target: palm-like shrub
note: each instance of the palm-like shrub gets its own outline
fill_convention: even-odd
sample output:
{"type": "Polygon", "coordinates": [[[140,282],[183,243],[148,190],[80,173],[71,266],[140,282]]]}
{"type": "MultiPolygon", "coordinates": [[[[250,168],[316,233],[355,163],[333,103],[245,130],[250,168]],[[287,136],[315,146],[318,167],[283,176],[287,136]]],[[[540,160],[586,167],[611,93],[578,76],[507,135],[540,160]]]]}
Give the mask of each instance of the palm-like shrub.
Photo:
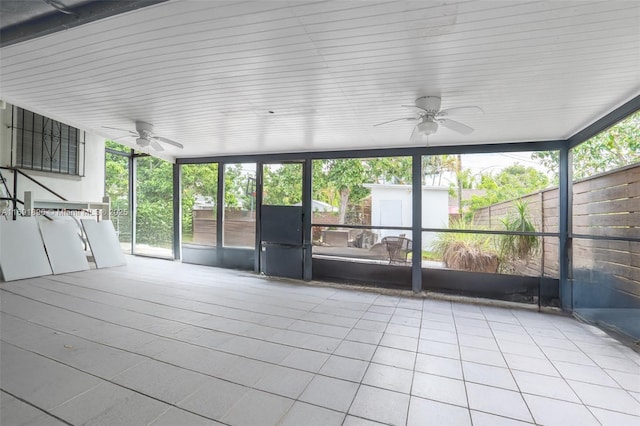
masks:
{"type": "MultiPolygon", "coordinates": [[[[500,239],[500,257],[504,262],[519,260],[529,261],[530,257],[536,254],[540,246],[540,241],[539,237],[530,235],[503,235],[500,239]]],[[[506,231],[519,232],[536,232],[535,226],[528,212],[528,206],[526,202],[521,200],[514,201],[514,209],[501,219],[503,226],[506,231]]]]}
{"type": "MultiPolygon", "coordinates": [[[[431,248],[435,254],[442,258],[445,267],[460,270],[479,272],[490,272],[494,273],[498,270],[499,260],[496,251],[494,250],[490,236],[476,233],[466,233],[442,232],[437,234],[431,248]]],[[[451,228],[463,230],[472,230],[471,222],[461,218],[451,222],[451,228]]]]}

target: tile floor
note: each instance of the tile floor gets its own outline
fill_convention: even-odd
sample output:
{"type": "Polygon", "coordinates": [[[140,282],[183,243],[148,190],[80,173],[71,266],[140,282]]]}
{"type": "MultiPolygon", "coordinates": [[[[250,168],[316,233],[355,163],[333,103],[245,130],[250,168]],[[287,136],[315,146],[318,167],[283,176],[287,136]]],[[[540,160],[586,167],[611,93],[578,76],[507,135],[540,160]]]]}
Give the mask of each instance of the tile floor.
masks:
{"type": "Polygon", "coordinates": [[[112,424],[135,425],[195,425],[218,424],[241,425],[517,425],[521,424],[570,425],[640,425],[640,356],[600,331],[568,317],[521,310],[481,306],[328,287],[285,283],[239,272],[129,256],[127,267],[83,272],[0,284],[1,295],[0,420],[1,425],[112,424]]]}

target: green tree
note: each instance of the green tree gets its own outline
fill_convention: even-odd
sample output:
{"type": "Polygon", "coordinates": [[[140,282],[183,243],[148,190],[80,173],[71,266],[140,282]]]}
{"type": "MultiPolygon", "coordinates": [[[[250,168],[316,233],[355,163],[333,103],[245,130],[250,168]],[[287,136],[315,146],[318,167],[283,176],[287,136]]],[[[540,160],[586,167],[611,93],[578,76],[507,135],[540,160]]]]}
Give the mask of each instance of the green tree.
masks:
{"type": "MultiPolygon", "coordinates": [[[[573,149],[573,179],[580,179],[635,163],[640,162],[640,110],[619,123],[579,145],[573,149]]],[[[537,152],[532,154],[533,159],[539,161],[555,178],[558,182],[559,164],[559,154],[556,150],[547,152],[537,152]]]]}
{"type": "Polygon", "coordinates": [[[226,165],[224,173],[224,192],[225,208],[251,209],[251,202],[255,202],[254,194],[255,190],[255,179],[252,173],[244,168],[242,163],[230,164],[226,165]]]}
{"type": "Polygon", "coordinates": [[[486,174],[481,175],[478,188],[487,190],[484,196],[473,195],[470,206],[472,211],[504,201],[515,199],[520,197],[545,188],[549,186],[549,178],[543,173],[532,167],[526,167],[519,164],[515,164],[504,169],[496,175],[486,174]]]}
{"type": "Polygon", "coordinates": [[[287,163],[276,167],[268,165],[264,167],[263,174],[264,187],[263,204],[274,205],[293,205],[302,201],[302,163],[287,163]]]}
{"type": "Polygon", "coordinates": [[[111,209],[113,213],[111,218],[116,228],[121,242],[131,242],[131,228],[132,224],[129,200],[129,157],[106,153],[105,158],[105,195],[109,196],[111,205],[111,209]]]}
{"type": "Polygon", "coordinates": [[[173,223],[173,182],[172,177],[173,169],[172,164],[161,159],[149,156],[147,157],[137,157],[136,162],[136,199],[137,203],[136,226],[136,241],[141,244],[147,244],[160,247],[171,247],[173,223]]]}
{"type": "Polygon", "coordinates": [[[364,183],[378,183],[382,182],[411,183],[411,157],[387,157],[385,158],[363,159],[352,158],[348,159],[337,159],[315,160],[313,164],[313,198],[328,203],[339,208],[339,223],[344,224],[348,205],[358,204],[365,198],[370,195],[370,190],[364,187],[364,183]]]}
{"type": "Polygon", "coordinates": [[[351,196],[351,201],[359,201],[367,195],[367,190],[362,185],[365,181],[365,170],[361,159],[340,159],[336,160],[326,160],[327,172],[327,179],[334,183],[335,187],[339,194],[339,224],[345,223],[347,209],[347,205],[351,196]]]}
{"type": "Polygon", "coordinates": [[[214,207],[212,213],[214,217],[216,213],[215,204],[217,199],[218,163],[209,163],[205,164],[201,164],[185,165],[181,166],[182,202],[182,226],[183,238],[192,235],[193,229],[193,207],[197,197],[205,197],[211,199],[214,207]]]}
{"type": "Polygon", "coordinates": [[[459,160],[457,156],[451,155],[435,155],[431,156],[422,156],[422,168],[424,176],[424,182],[422,183],[428,184],[428,178],[431,178],[431,185],[435,186],[437,180],[437,186],[442,185],[442,178],[445,173],[450,172],[455,173],[458,169],[459,160]]]}
{"type": "Polygon", "coordinates": [[[412,184],[412,157],[379,157],[365,160],[364,164],[365,168],[365,172],[368,183],[412,184]]]}

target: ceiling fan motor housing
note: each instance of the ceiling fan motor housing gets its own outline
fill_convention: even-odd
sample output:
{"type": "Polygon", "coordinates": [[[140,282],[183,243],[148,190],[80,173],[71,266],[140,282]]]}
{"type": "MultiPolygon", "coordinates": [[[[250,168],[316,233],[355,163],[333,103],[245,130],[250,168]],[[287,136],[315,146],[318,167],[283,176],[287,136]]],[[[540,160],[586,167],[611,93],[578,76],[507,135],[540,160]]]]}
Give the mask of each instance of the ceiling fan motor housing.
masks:
{"type": "Polygon", "coordinates": [[[153,125],[145,122],[137,121],[136,122],[136,130],[140,135],[144,135],[146,137],[153,134],[153,125]]]}
{"type": "Polygon", "coordinates": [[[434,96],[424,96],[416,99],[415,104],[417,107],[422,109],[426,111],[427,115],[431,115],[435,116],[440,110],[441,104],[441,98],[434,96]]]}

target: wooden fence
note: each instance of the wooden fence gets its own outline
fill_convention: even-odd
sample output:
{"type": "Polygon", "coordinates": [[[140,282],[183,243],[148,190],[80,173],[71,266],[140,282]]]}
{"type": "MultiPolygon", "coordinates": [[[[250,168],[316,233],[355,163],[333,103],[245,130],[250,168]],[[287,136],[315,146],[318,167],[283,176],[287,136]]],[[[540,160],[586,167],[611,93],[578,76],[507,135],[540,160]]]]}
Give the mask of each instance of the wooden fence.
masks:
{"type": "MultiPolygon", "coordinates": [[[[574,182],[573,187],[573,201],[572,234],[577,235],[608,237],[640,238],[640,163],[574,182]]],[[[573,238],[573,269],[595,270],[609,273],[628,285],[627,291],[640,296],[640,243],[628,241],[599,240],[579,238],[573,238]]],[[[559,191],[557,187],[524,196],[520,199],[527,203],[529,212],[538,231],[545,232],[559,232],[559,191]]],[[[541,253],[527,264],[521,264],[519,272],[526,275],[541,275],[558,278],[558,237],[544,237],[541,253]]],[[[474,221],[477,225],[491,229],[503,229],[500,219],[513,209],[514,201],[508,201],[477,210],[474,221]]]]}
{"type": "MultiPolygon", "coordinates": [[[[224,218],[224,232],[223,239],[225,246],[234,247],[249,247],[253,248],[255,245],[255,220],[253,212],[230,210],[226,210],[224,218]]],[[[213,210],[209,209],[193,210],[193,244],[215,246],[217,228],[213,210]]]]}

